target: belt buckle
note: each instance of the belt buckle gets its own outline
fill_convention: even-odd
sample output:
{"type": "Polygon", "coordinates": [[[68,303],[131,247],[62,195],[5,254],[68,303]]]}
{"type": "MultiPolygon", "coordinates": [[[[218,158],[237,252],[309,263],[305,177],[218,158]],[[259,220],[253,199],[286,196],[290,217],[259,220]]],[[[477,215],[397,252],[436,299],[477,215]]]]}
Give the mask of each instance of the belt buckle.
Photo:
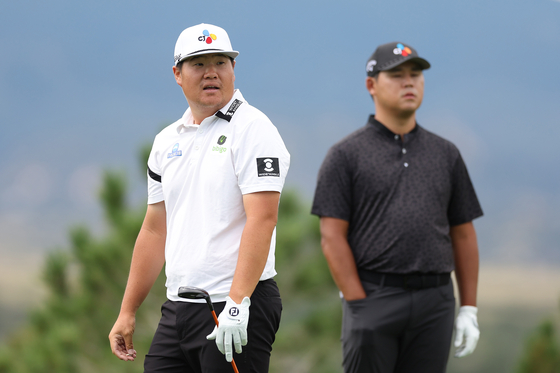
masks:
{"type": "Polygon", "coordinates": [[[404,281],[405,288],[410,289],[419,289],[423,288],[424,279],[423,276],[405,276],[404,281]]]}

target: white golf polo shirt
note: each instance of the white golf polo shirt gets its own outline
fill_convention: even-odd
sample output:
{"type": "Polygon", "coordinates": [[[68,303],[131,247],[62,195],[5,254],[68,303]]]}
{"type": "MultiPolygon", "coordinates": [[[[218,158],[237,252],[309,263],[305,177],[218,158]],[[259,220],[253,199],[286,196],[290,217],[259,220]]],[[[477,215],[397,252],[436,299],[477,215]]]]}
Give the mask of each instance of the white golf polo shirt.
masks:
{"type": "MultiPolygon", "coordinates": [[[[189,107],[181,119],[162,130],[155,138],[148,162],[148,204],[164,201],[167,215],[167,234],[165,252],[167,298],[176,301],[187,301],[177,296],[179,286],[194,286],[207,290],[213,301],[224,301],[230,290],[237,261],[241,237],[246,220],[242,198],[244,194],[265,191],[281,192],[290,165],[290,156],[276,128],[264,114],[247,103],[237,89],[231,101],[214,115],[203,120],[200,125],[195,125],[189,107]]],[[[275,274],[275,233],[274,229],[267,263],[260,280],[272,278],[275,274]]]]}

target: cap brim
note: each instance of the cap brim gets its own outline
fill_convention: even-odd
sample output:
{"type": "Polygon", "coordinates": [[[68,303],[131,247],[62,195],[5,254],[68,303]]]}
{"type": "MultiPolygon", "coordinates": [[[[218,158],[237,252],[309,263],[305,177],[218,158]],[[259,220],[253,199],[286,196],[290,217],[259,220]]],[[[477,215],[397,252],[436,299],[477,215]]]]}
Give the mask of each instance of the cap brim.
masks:
{"type": "Polygon", "coordinates": [[[203,50],[197,51],[187,55],[182,58],[178,61],[177,60],[176,64],[187,59],[191,57],[208,54],[223,54],[228,56],[234,59],[239,55],[239,51],[226,51],[218,49],[205,49],[203,50]]]}
{"type": "Polygon", "coordinates": [[[395,62],[386,66],[384,66],[382,70],[380,69],[379,71],[384,71],[392,69],[404,63],[410,61],[415,62],[423,69],[421,70],[429,69],[431,66],[429,62],[421,57],[412,56],[410,57],[406,57],[395,62]]]}

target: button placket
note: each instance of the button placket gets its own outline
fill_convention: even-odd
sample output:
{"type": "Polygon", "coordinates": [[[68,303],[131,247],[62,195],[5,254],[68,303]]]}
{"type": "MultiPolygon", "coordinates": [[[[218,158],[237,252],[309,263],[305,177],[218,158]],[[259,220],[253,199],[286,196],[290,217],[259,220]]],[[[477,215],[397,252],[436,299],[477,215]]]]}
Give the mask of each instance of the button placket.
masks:
{"type": "MultiPolygon", "coordinates": [[[[407,150],[404,145],[407,137],[408,136],[404,135],[402,141],[402,146],[401,150],[403,163],[403,165],[406,169],[409,165],[410,164],[406,161],[407,157],[406,158],[407,150]]],[[[400,140],[401,137],[397,134],[394,135],[394,140],[396,141],[400,140]]]]}
{"type": "Polygon", "coordinates": [[[404,136],[403,140],[402,147],[401,151],[403,155],[403,165],[406,169],[409,165],[409,164],[407,161],[407,150],[405,146],[405,142],[406,136],[404,136]]]}
{"type": "Polygon", "coordinates": [[[195,144],[194,148],[197,152],[200,148],[201,140],[201,134],[203,133],[203,129],[199,128],[197,131],[195,138],[195,144]]]}
{"type": "Polygon", "coordinates": [[[212,124],[216,119],[216,117],[210,117],[206,118],[200,123],[195,135],[194,150],[198,152],[202,149],[204,144],[204,140],[206,136],[209,132],[212,124]]]}
{"type": "Polygon", "coordinates": [[[204,123],[206,119],[202,121],[202,122],[197,130],[195,138],[195,142],[194,147],[195,151],[197,151],[201,149],[201,144],[203,140],[203,135],[205,131],[206,127],[206,124],[204,123]]]}

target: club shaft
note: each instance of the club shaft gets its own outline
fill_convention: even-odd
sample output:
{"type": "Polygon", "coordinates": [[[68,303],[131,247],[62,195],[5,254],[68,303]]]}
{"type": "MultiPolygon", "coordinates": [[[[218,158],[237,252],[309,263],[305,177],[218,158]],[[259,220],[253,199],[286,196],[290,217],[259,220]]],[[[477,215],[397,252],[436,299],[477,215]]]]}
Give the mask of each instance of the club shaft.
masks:
{"type": "Polygon", "coordinates": [[[235,373],[239,373],[238,369],[235,362],[233,358],[232,359],[231,364],[235,373]]]}
{"type": "Polygon", "coordinates": [[[216,325],[217,326],[219,326],[219,322],[215,312],[213,309],[211,312],[216,325]]]}
{"type": "MultiPolygon", "coordinates": [[[[216,325],[217,326],[219,326],[219,322],[215,312],[212,308],[211,312],[216,325]]],[[[234,359],[232,359],[231,364],[235,373],[239,373],[239,372],[234,359]]]]}

